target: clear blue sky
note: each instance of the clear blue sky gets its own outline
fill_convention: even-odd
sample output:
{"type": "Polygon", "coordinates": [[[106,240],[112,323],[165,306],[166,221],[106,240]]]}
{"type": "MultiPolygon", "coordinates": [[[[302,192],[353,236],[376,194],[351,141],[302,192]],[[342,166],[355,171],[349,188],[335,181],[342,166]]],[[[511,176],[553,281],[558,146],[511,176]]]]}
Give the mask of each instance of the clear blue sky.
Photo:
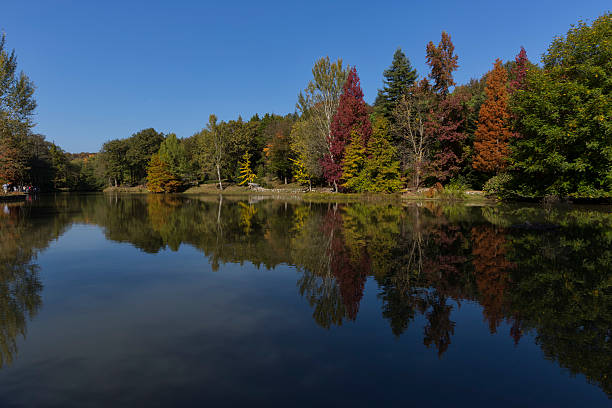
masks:
{"type": "Polygon", "coordinates": [[[565,34],[571,24],[581,19],[592,20],[611,8],[608,0],[568,1],[403,1],[391,2],[377,1],[233,1],[215,2],[193,1],[14,1],[3,1],[0,14],[0,29],[6,31],[8,46],[16,49],[20,66],[37,84],[37,131],[71,152],[98,151],[102,143],[110,139],[126,137],[143,128],[152,127],[165,133],[174,132],[180,137],[190,136],[204,126],[211,112],[226,121],[241,114],[246,120],[255,113],[272,112],[282,114],[294,111],[297,93],[309,82],[313,62],[321,56],[340,57],[358,69],[367,102],[372,103],[381,84],[382,72],[390,63],[394,50],[400,45],[421,76],[426,75],[425,46],[428,41],[439,42],[441,30],[449,32],[455,45],[460,67],[455,77],[460,84],[489,70],[495,58],[512,59],[523,45],[532,61],[538,61],[554,36],[565,34]]]}

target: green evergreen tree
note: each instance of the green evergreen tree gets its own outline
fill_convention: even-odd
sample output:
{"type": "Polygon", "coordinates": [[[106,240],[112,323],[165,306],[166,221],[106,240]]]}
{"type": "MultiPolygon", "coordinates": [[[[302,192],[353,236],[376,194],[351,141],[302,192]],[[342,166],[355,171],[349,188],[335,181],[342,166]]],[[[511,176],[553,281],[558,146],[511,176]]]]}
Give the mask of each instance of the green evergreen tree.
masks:
{"type": "Polygon", "coordinates": [[[391,120],[391,114],[401,96],[407,93],[410,86],[414,84],[417,78],[417,72],[411,65],[409,60],[399,47],[394,54],[391,66],[383,72],[383,89],[379,90],[374,104],[376,112],[391,120]]]}
{"type": "Polygon", "coordinates": [[[382,116],[376,116],[372,123],[372,135],[369,140],[367,149],[369,156],[366,163],[366,169],[369,191],[376,192],[395,192],[401,189],[403,185],[400,174],[400,162],[396,158],[396,148],[392,145],[389,131],[390,125],[388,120],[382,116]]]}

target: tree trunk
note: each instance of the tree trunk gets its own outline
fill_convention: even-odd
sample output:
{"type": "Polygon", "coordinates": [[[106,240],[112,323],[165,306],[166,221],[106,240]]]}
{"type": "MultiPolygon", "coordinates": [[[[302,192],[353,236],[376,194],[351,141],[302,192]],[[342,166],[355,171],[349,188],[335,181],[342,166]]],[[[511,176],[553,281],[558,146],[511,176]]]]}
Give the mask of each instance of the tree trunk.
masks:
{"type": "Polygon", "coordinates": [[[218,178],[220,191],[221,190],[223,189],[221,179],[220,172],[220,168],[218,164],[216,166],[218,178]]]}
{"type": "Polygon", "coordinates": [[[333,181],[334,188],[334,192],[338,192],[338,187],[336,181],[333,181]]]}

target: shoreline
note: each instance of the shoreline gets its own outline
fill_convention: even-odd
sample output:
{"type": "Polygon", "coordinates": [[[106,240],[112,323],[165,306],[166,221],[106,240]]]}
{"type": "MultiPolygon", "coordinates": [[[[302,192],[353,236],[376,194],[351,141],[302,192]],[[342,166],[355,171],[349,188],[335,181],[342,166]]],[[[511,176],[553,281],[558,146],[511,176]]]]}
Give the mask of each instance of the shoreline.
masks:
{"type": "Polygon", "coordinates": [[[9,202],[25,200],[27,198],[27,194],[23,193],[18,193],[14,194],[0,194],[0,202],[9,202]]]}
{"type": "MultiPolygon", "coordinates": [[[[421,202],[446,202],[492,204],[500,201],[485,197],[482,192],[470,191],[460,196],[444,197],[428,197],[421,193],[408,193],[404,192],[392,193],[338,193],[322,189],[310,191],[305,191],[298,189],[276,189],[252,190],[246,187],[231,185],[220,192],[213,184],[190,188],[182,192],[167,194],[190,197],[201,196],[253,197],[270,198],[289,198],[328,201],[357,201],[380,202],[394,202],[399,203],[408,201],[421,202]]],[[[107,187],[102,192],[106,194],[112,194],[159,195],[150,192],[142,186],[134,187],[107,187]]]]}

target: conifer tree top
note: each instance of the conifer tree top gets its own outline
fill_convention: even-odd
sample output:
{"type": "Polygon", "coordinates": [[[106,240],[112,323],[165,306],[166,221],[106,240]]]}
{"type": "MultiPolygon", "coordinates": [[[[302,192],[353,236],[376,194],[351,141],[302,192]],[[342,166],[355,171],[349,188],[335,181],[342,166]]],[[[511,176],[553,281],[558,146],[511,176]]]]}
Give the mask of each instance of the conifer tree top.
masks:
{"type": "Polygon", "coordinates": [[[383,72],[383,89],[379,89],[375,104],[377,110],[386,117],[390,117],[392,112],[401,96],[407,92],[409,88],[417,79],[417,72],[411,65],[409,60],[399,46],[394,54],[391,66],[383,72]]]}

